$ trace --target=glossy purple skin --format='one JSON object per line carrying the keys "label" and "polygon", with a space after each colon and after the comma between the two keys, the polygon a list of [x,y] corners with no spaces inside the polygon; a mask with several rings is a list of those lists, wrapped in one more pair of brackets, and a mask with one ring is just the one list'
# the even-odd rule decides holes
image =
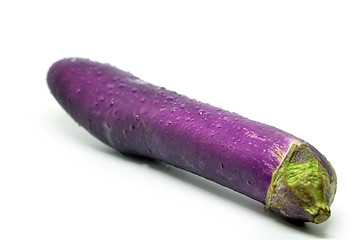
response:
{"label": "glossy purple skin", "polygon": [[118,69],[107,64],[103,64],[83,59],[64,59],[54,64],[49,71],[47,80],[50,90],[57,100],[72,117],[77,122],[100,140],[123,153],[140,155],[157,159],[206,178],[250,197],[264,204],[269,187],[274,173],[287,153],[292,143],[300,141],[292,135],[273,127],[253,121],[241,116],[186,97],[175,92],[144,82],[131,74]]}

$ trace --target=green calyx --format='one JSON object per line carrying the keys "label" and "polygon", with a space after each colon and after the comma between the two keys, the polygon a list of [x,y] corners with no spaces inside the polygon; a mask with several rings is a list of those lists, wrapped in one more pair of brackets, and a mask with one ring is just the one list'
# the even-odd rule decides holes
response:
{"label": "green calyx", "polygon": [[324,201],[324,192],[330,190],[330,186],[326,180],[327,172],[313,156],[311,153],[307,152],[306,156],[308,160],[307,162],[298,164],[295,159],[292,158],[286,163],[284,175],[284,179],[289,190],[302,201],[307,204],[305,208],[311,215],[315,215],[318,213],[317,208],[328,208],[328,203]]}
{"label": "green calyx", "polygon": [[330,216],[330,206],[333,200],[336,188],[336,174],[330,175],[319,159],[318,160],[305,142],[299,145],[294,144],[289,151],[288,155],[273,176],[272,182],[267,195],[267,206],[287,217],[317,223],[325,222]]}

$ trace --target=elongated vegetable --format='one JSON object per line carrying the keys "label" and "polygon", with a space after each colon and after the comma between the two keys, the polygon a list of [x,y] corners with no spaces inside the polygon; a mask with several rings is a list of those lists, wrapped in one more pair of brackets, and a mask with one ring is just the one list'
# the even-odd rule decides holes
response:
{"label": "elongated vegetable", "polygon": [[241,116],[188,98],[187,97],[143,81],[129,73],[108,65],[77,58],[61,60],[53,65],[49,71],[47,79],[50,90],[59,103],[72,117],[78,123],[103,142],[123,153],[145,156],[160,160],[213,181],[250,197],[262,203],[286,217],[298,220],[320,223],[328,219],[330,215],[330,209],[336,190],[336,175],[334,169],[324,156],[310,144],[290,134],[271,126],[250,120]]}

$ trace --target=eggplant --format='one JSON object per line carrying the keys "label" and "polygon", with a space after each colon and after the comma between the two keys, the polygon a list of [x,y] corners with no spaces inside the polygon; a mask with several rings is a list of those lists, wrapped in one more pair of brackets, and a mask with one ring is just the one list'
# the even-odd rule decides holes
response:
{"label": "eggplant", "polygon": [[158,86],[148,83],[129,73],[112,66],[80,58],[67,58],[59,61],[52,65],[47,76],[47,82],[51,92],[59,103],[74,120],[101,141],[122,153],[142,156],[155,159],[193,173],[236,191],[260,202],[269,208],[290,219],[307,222],[320,223],[325,221],[331,216],[330,208],[336,192],[337,180],[335,171],[330,163],[317,149],[307,142],[277,128],[251,120],[237,114],[195,100]]}

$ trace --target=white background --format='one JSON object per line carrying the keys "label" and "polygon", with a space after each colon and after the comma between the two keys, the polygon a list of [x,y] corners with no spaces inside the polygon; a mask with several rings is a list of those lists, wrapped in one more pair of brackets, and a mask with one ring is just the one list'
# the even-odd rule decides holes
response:
{"label": "white background", "polygon": [[[362,38],[362,1],[105,1],[4,1],[0,3],[0,212],[0,239],[237,239],[294,239],[327,238],[347,239],[360,235],[361,202],[361,122]],[[295,225],[266,211],[262,205],[239,194],[183,171],[155,163],[149,163],[123,156],[96,140],[69,118],[51,95],[46,84],[46,74],[52,63],[65,57],[82,57],[110,63],[147,81],[256,120],[276,126],[310,142],[326,155],[335,168],[338,176],[338,188],[330,219],[322,224]]]}

